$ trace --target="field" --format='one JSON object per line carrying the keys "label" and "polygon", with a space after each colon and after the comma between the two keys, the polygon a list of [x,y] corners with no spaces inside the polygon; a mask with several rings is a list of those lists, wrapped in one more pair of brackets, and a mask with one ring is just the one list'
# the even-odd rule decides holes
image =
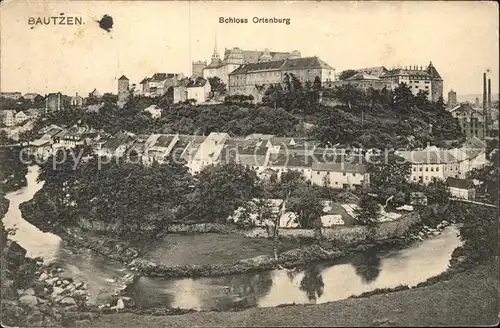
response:
{"label": "field", "polygon": [[162,316],[152,316],[129,314],[120,314],[104,315],[91,323],[78,323],[77,327],[167,327],[218,326],[358,326],[438,326],[451,325],[458,326],[481,325],[493,325],[498,323],[498,286],[495,268],[484,265],[457,275],[450,280],[425,287],[379,295],[358,299],[352,299],[317,305],[305,305],[274,308],[254,308],[238,312],[201,312],[182,315]]}
{"label": "field", "polygon": [[[232,263],[239,260],[251,258],[262,255],[273,255],[272,240],[264,238],[247,238],[241,235],[230,234],[204,233],[194,235],[172,234],[165,235],[162,239],[154,243],[144,257],[156,262],[171,265],[214,264]],[[278,249],[281,252],[299,247],[300,243],[296,240],[284,239],[280,239]]]}

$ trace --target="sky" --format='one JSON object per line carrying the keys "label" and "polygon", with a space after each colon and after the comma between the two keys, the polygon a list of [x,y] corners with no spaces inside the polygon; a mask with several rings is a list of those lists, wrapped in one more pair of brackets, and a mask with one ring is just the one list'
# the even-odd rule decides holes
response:
{"label": "sky", "polygon": [[[124,74],[135,84],[156,72],[180,72],[186,75],[191,75],[191,60],[210,60],[217,37],[219,55],[223,56],[224,48],[239,47],[246,50],[301,51],[302,57],[318,56],[339,72],[345,69],[380,66],[390,68],[411,65],[426,66],[431,61],[444,79],[445,99],[448,89],[455,89],[460,99],[460,94],[480,94],[482,90],[482,73],[489,69],[493,92],[498,91],[499,63],[499,11],[496,2],[299,2],[285,1],[247,2],[199,1],[48,1],[4,0],[0,8],[0,90],[4,92],[12,91],[45,93],[60,91],[71,96],[76,92],[86,95],[96,87],[100,92],[117,92],[117,78]],[[29,17],[58,16],[62,13],[66,16],[81,16],[85,25],[28,25]],[[253,24],[253,17],[273,18],[290,18],[290,24]],[[111,33],[101,29],[97,22],[105,13],[113,18],[114,24]],[[248,24],[220,24],[219,17],[248,18]]]}

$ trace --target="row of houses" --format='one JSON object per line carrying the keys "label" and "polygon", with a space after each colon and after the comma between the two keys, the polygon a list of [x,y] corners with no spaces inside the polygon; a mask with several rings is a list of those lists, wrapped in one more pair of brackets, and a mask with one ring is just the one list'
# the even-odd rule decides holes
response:
{"label": "row of houses", "polygon": [[[185,164],[193,175],[199,173],[204,167],[220,163],[230,163],[239,164],[255,170],[260,177],[267,179],[273,176],[280,177],[284,172],[297,171],[307,180],[316,185],[342,189],[354,189],[369,185],[370,181],[367,165],[371,159],[370,154],[340,149],[318,147],[318,142],[303,139],[261,134],[253,134],[243,138],[234,138],[225,133],[214,132],[206,136],[171,134],[138,135],[122,132],[112,136],[102,132],[82,127],[74,127],[66,129],[51,125],[40,132],[40,138],[29,143],[32,153],[42,157],[48,156],[59,148],[70,148],[79,145],[91,145],[98,156],[121,158],[135,161],[144,165],[150,165],[155,162],[161,163],[170,160]],[[435,179],[444,180],[461,185],[471,170],[482,167],[486,164],[485,145],[479,140],[472,140],[460,148],[444,150],[433,147],[417,151],[396,152],[397,155],[411,164],[411,172],[409,182],[426,184]]]}
{"label": "row of houses", "polygon": [[436,147],[428,147],[422,150],[408,151],[396,151],[395,154],[401,157],[407,162],[411,164],[411,173],[408,179],[410,182],[426,184],[430,183],[433,179],[446,180],[450,177],[464,179],[470,171],[483,167],[487,163],[485,150],[486,144],[481,140],[477,138],[470,138],[462,147],[444,150]]}
{"label": "row of houses", "polygon": [[20,92],[0,92],[0,98],[2,98],[14,100],[19,100],[22,98],[33,102],[38,97],[42,97],[40,94],[36,93],[25,93],[24,95]]}
{"label": "row of houses", "polygon": [[21,124],[25,122],[30,119],[34,119],[38,118],[41,114],[41,110],[37,109],[29,109],[25,111],[20,111],[16,112],[15,110],[4,110],[0,111],[0,121],[4,127],[10,127]]}

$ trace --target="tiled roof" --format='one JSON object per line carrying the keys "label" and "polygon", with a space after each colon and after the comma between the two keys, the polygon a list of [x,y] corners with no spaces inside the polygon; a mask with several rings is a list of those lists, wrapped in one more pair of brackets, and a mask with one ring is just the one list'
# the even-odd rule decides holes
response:
{"label": "tiled roof", "polygon": [[345,80],[351,81],[354,80],[380,80],[378,77],[364,73],[360,73],[362,72],[358,73],[357,73],[350,77]]}
{"label": "tiled roof", "polygon": [[357,72],[368,74],[376,77],[380,77],[383,73],[389,71],[383,66],[378,66],[380,67],[376,67],[366,68],[356,69]]}
{"label": "tiled roof", "polygon": [[240,155],[266,155],[268,150],[268,148],[267,147],[251,146],[238,146],[237,149],[237,153]]}
{"label": "tiled roof", "polygon": [[175,78],[179,74],[171,73],[156,73],[147,81],[155,81],[159,82],[163,81],[167,79]]}
{"label": "tiled roof", "polygon": [[465,146],[465,147],[470,148],[478,148],[476,149],[486,148],[486,143],[476,137],[473,137],[466,141]]}
{"label": "tiled roof", "polygon": [[299,69],[318,68],[322,68],[333,69],[332,67],[325,62],[320,59],[318,59],[320,58],[316,56],[314,57],[307,57],[294,59],[290,59],[286,60],[283,66],[283,69],[287,70],[288,69]]}
{"label": "tiled roof", "polygon": [[123,75],[117,80],[130,80],[124,75]]}
{"label": "tiled roof", "polygon": [[268,140],[274,137],[274,135],[268,134],[255,133],[253,134],[248,135],[245,139],[255,139]]}
{"label": "tiled roof", "polygon": [[[257,50],[258,51],[248,50],[243,50],[242,52],[245,62],[252,63],[258,62],[259,58],[265,53],[265,51],[261,51]],[[280,60],[289,58],[291,54],[288,52],[268,52],[273,60]]]}
{"label": "tiled roof", "polygon": [[160,135],[156,140],[155,144],[153,145],[156,147],[168,147],[171,143],[175,136],[173,135]]}
{"label": "tiled roof", "polygon": [[124,144],[126,144],[132,141],[132,137],[124,133],[119,133],[115,135],[115,137],[110,138],[103,146],[103,148],[105,148],[111,151],[114,151],[119,147]]}
{"label": "tiled roof", "polygon": [[245,64],[240,66],[228,75],[246,74],[250,72],[257,71],[279,70],[283,65],[285,61],[284,60],[280,60],[278,61],[274,61],[255,63]]}
{"label": "tiled roof", "polygon": [[270,141],[272,145],[283,145],[283,144],[288,146],[293,141],[295,141],[294,138],[288,137],[272,137],[268,140]]}
{"label": "tiled roof", "polygon": [[297,155],[293,156],[289,156],[282,154],[274,154],[270,156],[268,165],[272,167],[294,167],[311,168],[313,163],[313,158],[309,156]]}
{"label": "tiled roof", "polygon": [[236,158],[236,163],[243,165],[256,166],[265,166],[266,164],[266,155],[257,154],[255,155],[241,155],[241,154]]}
{"label": "tiled roof", "polygon": [[472,180],[467,179],[463,179],[451,177],[448,177],[446,181],[449,187],[457,188],[462,189],[468,189],[473,188],[474,184],[473,184]]}
{"label": "tiled roof", "polygon": [[147,78],[147,77],[143,79],[140,83],[140,84],[144,84],[149,82],[150,80],[150,78]]}
{"label": "tiled roof", "polygon": [[204,86],[207,82],[207,79],[205,79],[201,77],[192,77],[188,78],[185,78],[180,81],[179,80],[178,86],[183,86],[187,88],[194,87],[200,87]]}
{"label": "tiled roof", "polygon": [[410,163],[417,164],[439,164],[456,163],[460,161],[453,156],[452,152],[447,150],[431,149],[425,149],[427,150],[415,151],[402,151],[397,153],[397,155],[401,156]]}
{"label": "tiled roof", "polygon": [[344,172],[357,173],[363,174],[367,171],[367,169],[366,165],[360,164],[338,163],[315,162],[312,165],[312,169],[316,171]]}
{"label": "tiled roof", "polygon": [[433,78],[440,79],[442,79],[440,75],[436,69],[433,65],[431,61],[428,67],[427,66],[427,71],[429,75]]}

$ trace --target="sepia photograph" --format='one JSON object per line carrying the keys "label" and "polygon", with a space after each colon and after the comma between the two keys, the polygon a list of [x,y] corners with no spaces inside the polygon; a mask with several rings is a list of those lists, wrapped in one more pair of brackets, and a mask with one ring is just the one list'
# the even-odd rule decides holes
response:
{"label": "sepia photograph", "polygon": [[3,0],[0,4],[0,137],[1,325],[8,328],[21,327],[312,327],[497,326],[500,318],[499,288],[499,5],[493,1],[331,1]]}

